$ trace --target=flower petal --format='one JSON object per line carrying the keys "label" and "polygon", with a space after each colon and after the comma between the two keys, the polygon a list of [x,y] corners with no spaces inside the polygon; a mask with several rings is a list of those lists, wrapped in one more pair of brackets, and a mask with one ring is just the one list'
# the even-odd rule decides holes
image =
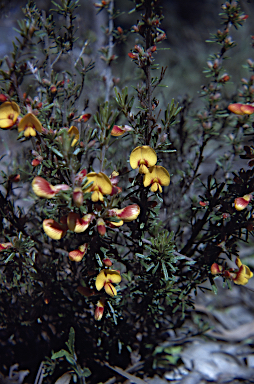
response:
{"label": "flower petal", "polygon": [[15,123],[20,113],[20,109],[18,105],[14,102],[7,101],[0,105],[0,128],[7,129],[12,127]]}
{"label": "flower petal", "polygon": [[68,215],[67,220],[68,229],[76,233],[80,233],[85,231],[88,227],[90,223],[94,217],[94,215],[90,214],[88,214],[84,216],[81,218],[79,214],[72,212],[71,211]]}
{"label": "flower petal", "polygon": [[37,196],[45,198],[50,198],[54,197],[57,192],[55,189],[48,181],[41,177],[37,176],[33,179],[32,183],[32,187],[33,191]]}
{"label": "flower petal", "polygon": [[77,249],[70,252],[69,253],[69,258],[71,261],[75,261],[78,262],[82,260],[87,251],[88,245],[87,243],[86,243],[82,245]]}
{"label": "flower petal", "polygon": [[67,229],[65,225],[64,224],[60,224],[55,221],[52,219],[45,219],[43,222],[43,228],[45,233],[51,238],[55,240],[60,240],[66,233]]}
{"label": "flower petal", "polygon": [[236,210],[240,211],[246,208],[249,203],[252,199],[253,196],[250,194],[246,195],[242,196],[244,197],[239,197],[234,200],[234,206]]}
{"label": "flower petal", "polygon": [[230,104],[228,107],[228,109],[229,111],[239,115],[243,115],[245,114],[241,109],[241,108],[243,105],[244,104],[236,103],[232,103],[234,104]]}
{"label": "flower petal", "polygon": [[[33,114],[32,113],[28,113],[21,119],[18,125],[18,132],[21,132],[27,129],[29,129],[31,128],[36,131],[40,133],[42,132],[42,126],[40,122],[37,117]],[[27,134],[24,135],[27,136]],[[33,134],[32,135],[33,137]]]}
{"label": "flower petal", "polygon": [[95,285],[97,290],[100,291],[104,286],[104,285],[106,282],[107,281],[106,276],[104,272],[106,270],[102,270],[97,276],[96,278]]}
{"label": "flower petal", "polygon": [[142,163],[149,167],[155,165],[157,161],[157,156],[155,151],[149,146],[138,146],[131,152],[130,159],[130,166],[134,169],[135,169],[140,166],[139,162],[143,160],[147,163]]}
{"label": "flower petal", "polygon": [[111,135],[116,137],[119,136],[123,135],[124,133],[132,130],[132,128],[127,125],[121,126],[114,125],[111,131]]}
{"label": "flower petal", "polygon": [[116,296],[117,294],[116,288],[110,283],[106,283],[104,287],[107,294],[111,296],[112,297]]}
{"label": "flower petal", "polygon": [[96,173],[97,172],[92,172],[88,174],[87,175],[87,182],[84,187],[90,183],[93,182],[93,184],[86,189],[86,192],[99,191],[103,194],[108,194],[110,195],[112,191],[112,185],[109,178],[103,173],[102,172]]}
{"label": "flower petal", "polygon": [[97,220],[97,224],[96,222],[98,233],[102,236],[104,236],[106,233],[106,229],[105,222],[102,218],[98,218]]}
{"label": "flower petal", "polygon": [[109,216],[116,216],[125,221],[128,222],[136,219],[140,213],[140,209],[139,205],[135,204],[131,205],[130,205],[122,209],[110,209],[108,212]]}
{"label": "flower petal", "polygon": [[10,248],[14,246],[13,245],[11,242],[6,242],[8,243],[0,243],[0,252]]}
{"label": "flower petal", "polygon": [[71,146],[76,146],[74,145],[78,142],[79,138],[80,137],[78,128],[75,126],[71,126],[68,131],[68,135],[71,137],[74,136],[74,138],[71,144]]}

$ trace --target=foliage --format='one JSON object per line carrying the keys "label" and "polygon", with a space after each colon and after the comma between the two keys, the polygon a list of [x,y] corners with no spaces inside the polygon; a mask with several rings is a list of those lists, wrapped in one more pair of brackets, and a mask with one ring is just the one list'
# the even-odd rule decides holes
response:
{"label": "foliage", "polygon": [[[135,353],[153,364],[154,369],[168,361],[173,365],[177,364],[180,347],[163,348],[157,344],[169,328],[177,331],[183,324],[193,301],[191,293],[203,288],[202,283],[209,279],[214,289],[216,277],[242,285],[247,283],[253,272],[239,260],[239,244],[248,242],[253,233],[252,196],[254,189],[253,162],[253,148],[245,145],[243,158],[250,159],[248,170],[230,173],[242,149],[243,135],[252,134],[253,123],[250,109],[253,98],[253,62],[248,59],[249,79],[243,79],[240,94],[227,97],[225,89],[230,78],[224,68],[228,53],[236,44],[230,36],[230,28],[239,28],[246,19],[238,1],[227,1],[222,7],[223,30],[212,35],[211,42],[219,45],[219,51],[210,57],[205,72],[209,82],[202,87],[203,109],[195,112],[190,98],[177,102],[173,99],[163,111],[159,109],[158,88],[163,85],[166,70],[155,63],[155,55],[166,35],[162,29],[163,11],[157,0],[133,0],[133,10],[139,19],[132,29],[137,41],[127,56],[139,73],[139,80],[132,93],[125,86],[121,88],[113,78],[112,64],[117,58],[114,54],[114,46],[127,40],[128,34],[114,24],[117,14],[112,0],[95,3],[98,12],[107,12],[109,25],[105,32],[109,44],[101,50],[104,67],[104,101],[99,96],[95,110],[89,110],[89,95],[85,94],[87,77],[95,66],[88,53],[89,41],[80,44],[74,18],[78,11],[78,1],[62,0],[53,2],[49,16],[31,0],[24,10],[24,20],[19,23],[19,36],[13,44],[13,54],[1,61],[0,127],[5,130],[18,128],[17,140],[25,149],[18,164],[11,158],[7,171],[2,170],[2,188],[0,194],[1,230],[0,259],[1,325],[18,345],[26,340],[25,348],[31,352],[39,346],[41,352],[38,360],[49,358],[51,351],[61,348],[69,328],[68,350],[59,349],[45,365],[50,373],[58,363],[58,370],[73,374],[73,379],[95,384],[108,376],[105,363],[126,367]],[[217,142],[214,160],[215,168],[207,172],[210,151]],[[6,349],[4,365],[17,357],[9,345]],[[249,111],[233,116],[227,109],[227,105],[240,99],[241,103],[232,103],[238,111]],[[228,267],[227,259],[236,261],[237,268]],[[73,347],[76,333],[76,353]]]}

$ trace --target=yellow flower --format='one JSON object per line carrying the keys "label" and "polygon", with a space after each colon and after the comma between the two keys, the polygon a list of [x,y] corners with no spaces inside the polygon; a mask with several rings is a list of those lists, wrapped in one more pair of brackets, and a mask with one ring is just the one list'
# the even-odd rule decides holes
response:
{"label": "yellow flower", "polygon": [[131,153],[130,158],[130,166],[134,169],[138,168],[139,166],[139,173],[143,174],[147,174],[148,172],[148,167],[154,166],[156,164],[157,160],[157,156],[155,151],[149,146],[139,146],[134,149]]}
{"label": "yellow flower", "polygon": [[71,137],[74,136],[74,138],[71,144],[71,146],[76,146],[74,145],[78,142],[79,138],[79,131],[77,127],[75,126],[71,126],[68,131],[68,135]]}
{"label": "yellow flower", "polygon": [[[87,192],[93,192],[91,198],[93,202],[102,201],[103,201],[103,195],[107,194],[110,195],[112,191],[112,185],[109,178],[103,173],[101,172],[98,173],[94,172],[90,172],[92,173],[87,174],[87,182],[84,187],[86,193]],[[87,188],[85,186],[92,182],[93,182],[93,184]]]}
{"label": "yellow flower", "polygon": [[160,186],[168,186],[170,182],[170,176],[168,172],[164,167],[160,166],[154,166],[149,169],[149,173],[146,173],[144,177],[143,183],[145,187],[151,185],[151,192],[155,192],[159,189],[160,192],[162,192],[162,187]]}
{"label": "yellow flower", "polygon": [[253,273],[250,271],[249,267],[243,264],[242,263],[239,257],[237,257],[236,261],[236,265],[237,265],[239,269],[234,279],[233,280],[235,284],[240,285],[245,285],[248,283],[249,279],[253,277]]}
{"label": "yellow flower", "polygon": [[106,293],[112,297],[116,296],[117,292],[112,283],[117,284],[121,282],[121,277],[119,272],[115,270],[109,270],[103,269],[99,274],[96,279],[95,285],[97,290],[100,291],[104,286]]}
{"label": "yellow flower", "polygon": [[11,102],[7,101],[0,105],[0,128],[7,129],[12,127],[15,123],[20,113],[20,109],[18,105],[14,102]]}
{"label": "yellow flower", "polygon": [[42,133],[42,126],[40,122],[34,114],[30,113],[28,113],[21,119],[18,125],[18,132],[20,132],[24,131],[24,135],[25,137],[34,136],[32,137],[36,136],[36,132]]}

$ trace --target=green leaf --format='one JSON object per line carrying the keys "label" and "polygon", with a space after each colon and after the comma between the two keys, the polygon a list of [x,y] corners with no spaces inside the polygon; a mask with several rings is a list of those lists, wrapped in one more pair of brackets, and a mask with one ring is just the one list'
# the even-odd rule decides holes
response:
{"label": "green leaf", "polygon": [[75,338],[75,331],[73,327],[70,328],[70,329],[68,341],[66,344],[67,345],[69,349],[72,354],[73,356],[75,352],[74,346]]}

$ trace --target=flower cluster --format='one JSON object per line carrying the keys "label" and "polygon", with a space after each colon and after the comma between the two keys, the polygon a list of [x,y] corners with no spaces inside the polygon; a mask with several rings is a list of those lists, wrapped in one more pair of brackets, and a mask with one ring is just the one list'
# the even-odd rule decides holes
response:
{"label": "flower cluster", "polygon": [[253,277],[253,273],[250,271],[249,267],[243,264],[242,263],[239,257],[237,257],[235,261],[236,265],[239,269],[229,268],[231,269],[226,269],[216,263],[213,263],[211,267],[211,273],[214,275],[219,275],[225,278],[226,279],[228,279],[232,280],[235,284],[240,285],[245,285],[248,283],[249,279]]}
{"label": "flower cluster", "polygon": [[157,162],[157,155],[155,151],[149,146],[138,146],[131,152],[130,159],[130,164],[133,169],[139,168],[139,173],[144,174],[143,183],[144,186],[147,187],[151,185],[151,191],[155,193],[158,189],[162,193],[162,186],[168,186],[170,182],[170,176],[167,170],[163,166],[155,165]]}
{"label": "flower cluster", "polygon": [[[52,219],[45,219],[43,222],[43,228],[46,234],[51,238],[55,240],[60,240],[66,233],[68,229],[76,233],[81,233],[85,231],[93,220],[96,220],[96,226],[100,235],[104,236],[106,232],[106,224],[110,227],[116,227],[121,226],[125,223],[136,219],[140,212],[140,208],[137,204],[133,204],[121,209],[114,208],[106,209],[103,211],[94,209],[94,211],[83,216],[76,212],[71,211],[66,217],[62,217],[59,223]],[[104,201],[103,196],[107,194],[110,195],[112,191],[113,187],[109,178],[102,172],[98,173],[92,172],[87,175],[85,170],[81,170],[75,179],[81,184],[84,181],[83,189],[81,186],[75,186],[72,193],[74,204],[79,208],[83,203],[83,194],[91,191],[91,199],[93,202]],[[41,177],[36,176],[32,183],[32,188],[35,194],[40,197],[50,199],[64,191],[68,191],[72,188],[65,184],[61,184],[53,186],[48,181]],[[78,256],[78,260],[80,257],[80,253],[76,249]],[[73,253],[70,258],[74,259]],[[84,250],[80,250],[79,251],[84,252]]]}

